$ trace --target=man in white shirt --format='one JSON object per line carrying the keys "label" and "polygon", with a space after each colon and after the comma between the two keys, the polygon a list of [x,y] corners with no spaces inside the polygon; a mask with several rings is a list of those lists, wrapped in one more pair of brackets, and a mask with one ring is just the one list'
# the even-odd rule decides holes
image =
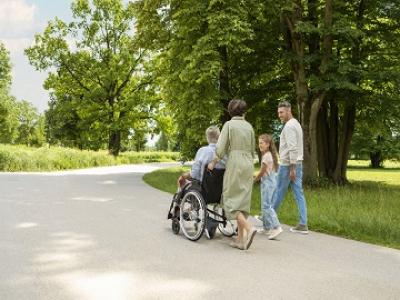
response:
{"label": "man in white shirt", "polygon": [[285,124],[280,136],[279,154],[280,158],[280,164],[277,181],[277,191],[274,206],[275,211],[278,211],[290,184],[295,197],[299,213],[299,222],[297,226],[290,229],[293,232],[308,234],[307,217],[307,207],[302,184],[302,172],[303,150],[303,132],[300,123],[292,116],[290,102],[284,101],[278,104],[278,115],[281,121]]}

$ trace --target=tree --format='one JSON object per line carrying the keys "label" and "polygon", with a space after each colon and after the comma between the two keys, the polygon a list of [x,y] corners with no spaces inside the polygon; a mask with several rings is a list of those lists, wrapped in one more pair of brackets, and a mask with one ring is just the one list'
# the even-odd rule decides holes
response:
{"label": "tree", "polygon": [[368,106],[358,112],[357,119],[357,124],[351,146],[351,153],[357,157],[365,158],[369,158],[371,162],[371,167],[376,168],[383,167],[384,160],[391,159],[400,159],[400,95],[396,88],[392,88],[390,82],[386,81],[382,81],[380,87],[376,86],[371,94]]}
{"label": "tree", "polygon": [[357,112],[367,107],[374,86],[381,84],[383,78],[393,82],[389,85],[399,85],[396,76],[389,80],[389,74],[393,74],[393,70],[379,68],[385,63],[398,63],[398,50],[392,42],[399,39],[399,31],[393,30],[399,13],[398,8],[394,9],[394,1],[369,1],[361,0],[353,1],[313,0],[306,3],[298,0],[284,2],[281,8],[281,19],[284,26],[288,52],[291,56],[292,72],[296,89],[296,101],[299,105],[300,118],[304,130],[305,150],[305,178],[311,181],[318,176],[327,177],[337,184],[347,183],[346,172],[351,140],[354,130]]}
{"label": "tree", "polygon": [[11,65],[9,55],[9,53],[0,41],[0,143],[13,143],[18,135],[17,128],[18,130],[18,112],[16,108],[16,102],[15,98],[10,95],[11,77]]}
{"label": "tree", "polygon": [[357,119],[362,111],[374,111],[375,107],[399,99],[395,96],[399,89],[399,30],[396,24],[400,16],[400,9],[395,1],[337,0],[235,1],[206,1],[142,0],[136,2],[138,39],[140,44],[153,53],[154,63],[159,67],[158,80],[161,97],[166,103],[178,125],[178,140],[184,156],[193,156],[194,150],[202,143],[204,129],[211,124],[223,124],[227,119],[225,108],[228,100],[234,97],[244,98],[250,105],[247,117],[258,133],[265,131],[276,134],[280,127],[276,120],[276,107],[279,100],[290,100],[304,130],[304,179],[312,183],[320,177],[325,177],[337,184],[347,183],[346,173],[350,147]]}
{"label": "tree", "polygon": [[[177,126],[177,142],[180,146],[183,157],[190,158],[201,144],[205,143],[204,132],[209,125],[221,125],[229,119],[226,107],[230,99],[237,97],[244,98],[250,106],[249,119],[258,123],[257,129],[261,132],[265,128],[272,130],[275,126],[268,121],[276,118],[275,108],[267,103],[273,100],[276,106],[276,88],[291,84],[281,78],[287,76],[287,72],[280,74],[281,65],[275,68],[274,63],[280,54],[276,49],[279,42],[279,18],[271,18],[277,11],[272,11],[266,2],[254,1],[169,1],[143,0],[135,2],[137,15],[137,27],[140,45],[153,52],[153,61],[160,71],[155,75],[160,91],[160,97],[167,105],[166,109],[172,114]],[[271,115],[259,115],[260,109],[267,108],[275,112]]]}
{"label": "tree", "polygon": [[[45,88],[51,91],[52,99],[51,108],[46,114],[49,121],[47,126],[51,137],[70,137],[74,140],[69,143],[85,148],[90,144],[95,143],[95,148],[102,147],[105,137],[111,154],[118,155],[121,145],[121,136],[128,136],[129,129],[139,120],[148,119],[150,104],[146,103],[146,99],[138,95],[138,91],[144,89],[147,81],[142,77],[145,54],[135,43],[133,27],[133,3],[123,5],[121,0],[74,0],[71,6],[73,16],[75,21],[68,24],[57,18],[50,22],[43,33],[35,36],[35,44],[25,51],[32,65],[39,70],[50,70],[50,74],[45,83]],[[67,119],[62,119],[65,112]]]}
{"label": "tree", "polygon": [[18,128],[18,137],[15,141],[15,143],[20,144],[24,144],[28,146],[35,144],[40,146],[43,142],[44,136],[41,136],[42,134],[40,115],[38,114],[37,109],[29,102],[25,101],[21,101],[16,103],[16,105],[18,112],[19,125]]}

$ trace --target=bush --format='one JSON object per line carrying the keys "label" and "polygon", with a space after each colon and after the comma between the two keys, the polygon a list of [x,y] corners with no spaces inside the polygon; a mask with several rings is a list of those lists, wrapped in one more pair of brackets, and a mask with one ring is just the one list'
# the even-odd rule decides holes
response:
{"label": "bush", "polygon": [[46,171],[74,169],[103,166],[107,166],[123,164],[132,164],[152,162],[175,161],[179,159],[179,154],[175,152],[125,152],[116,158],[108,154],[106,150],[98,151],[81,150],[59,147],[43,148],[35,148],[23,146],[5,145],[0,145],[0,171],[8,171],[12,172],[21,171]]}

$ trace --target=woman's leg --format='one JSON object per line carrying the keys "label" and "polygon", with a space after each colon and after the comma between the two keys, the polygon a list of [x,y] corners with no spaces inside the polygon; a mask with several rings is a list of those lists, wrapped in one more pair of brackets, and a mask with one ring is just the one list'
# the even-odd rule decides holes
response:
{"label": "woman's leg", "polygon": [[[257,231],[253,228],[253,227],[246,219],[243,213],[239,212],[237,216],[237,220],[241,227],[241,233],[242,231],[241,238],[242,244],[245,250],[249,249],[250,246]],[[244,234],[244,233],[246,230],[246,238]]]}
{"label": "woman's leg", "polygon": [[242,244],[244,241],[244,229],[242,224],[239,220],[239,216],[237,216],[237,222],[238,230],[237,243]]}
{"label": "woman's leg", "polygon": [[241,212],[239,212],[237,216],[238,230],[238,238],[240,241],[244,241],[245,232],[246,234],[251,231],[253,227],[252,226],[246,219],[243,213]]}

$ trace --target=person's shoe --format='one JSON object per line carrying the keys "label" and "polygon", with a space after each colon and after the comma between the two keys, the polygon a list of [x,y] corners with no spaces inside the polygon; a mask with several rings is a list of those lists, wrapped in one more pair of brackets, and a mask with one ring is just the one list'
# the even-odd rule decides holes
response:
{"label": "person's shoe", "polygon": [[271,229],[269,234],[268,237],[269,240],[275,239],[277,237],[283,232],[283,230],[279,225],[279,227],[272,229]]}
{"label": "person's shoe", "polygon": [[256,235],[257,231],[257,230],[253,228],[248,232],[246,241],[244,245],[244,247],[247,251],[249,249],[251,245],[255,235]]}
{"label": "person's shoe", "polygon": [[304,234],[308,234],[309,233],[307,225],[302,224],[298,224],[297,226],[290,228],[291,233],[292,232]]}
{"label": "person's shoe", "polygon": [[265,235],[269,236],[271,233],[271,231],[274,229],[264,229],[264,231],[263,231]]}
{"label": "person's shoe", "polygon": [[257,228],[257,233],[259,233],[263,234],[267,232],[264,228]]}
{"label": "person's shoe", "polygon": [[257,233],[263,234],[269,236],[271,232],[272,229],[258,228],[257,229]]}
{"label": "person's shoe", "polygon": [[241,250],[245,250],[245,249],[242,243],[238,243],[237,241],[232,241],[229,245],[234,248],[240,249]]}

